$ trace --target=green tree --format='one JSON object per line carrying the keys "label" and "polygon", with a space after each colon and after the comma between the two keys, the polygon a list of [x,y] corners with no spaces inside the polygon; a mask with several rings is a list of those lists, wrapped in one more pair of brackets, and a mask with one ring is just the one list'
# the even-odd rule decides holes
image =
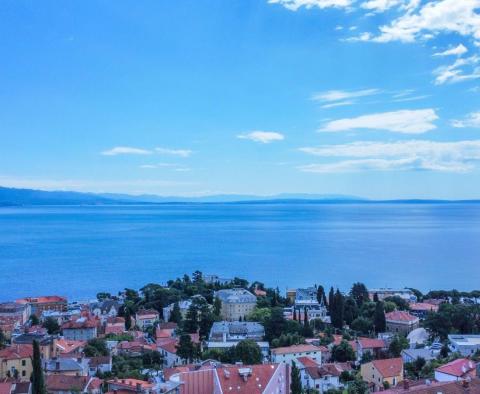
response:
{"label": "green tree", "polygon": [[399,310],[408,311],[409,309],[409,302],[399,296],[391,296],[385,298],[384,301],[393,302]]}
{"label": "green tree", "polygon": [[353,321],[351,325],[351,329],[358,332],[362,334],[369,334],[373,329],[373,324],[371,320],[367,318],[360,316]]}
{"label": "green tree", "polygon": [[344,319],[347,325],[351,325],[352,322],[357,318],[359,314],[359,310],[357,305],[354,299],[350,297],[349,297],[345,299],[344,312]]}
{"label": "green tree", "polygon": [[191,339],[190,335],[186,334],[182,334],[179,339],[179,342],[177,346],[176,345],[177,351],[177,355],[182,359],[187,360],[187,362],[193,362],[196,356],[196,351],[195,346]]}
{"label": "green tree", "polygon": [[318,303],[322,304],[326,306],[327,305],[327,301],[324,287],[320,285],[317,288],[317,299]]}
{"label": "green tree", "polygon": [[337,362],[343,362],[354,361],[356,358],[354,350],[348,342],[344,340],[342,340],[340,344],[336,345],[333,346],[332,351],[332,359]]}
{"label": "green tree", "polygon": [[104,301],[108,299],[111,299],[111,294],[107,292],[99,292],[96,297],[99,302]]}
{"label": "green tree", "polygon": [[125,323],[125,330],[128,331],[131,329],[132,323],[131,313],[129,308],[125,308],[125,317],[124,315]]}
{"label": "green tree", "polygon": [[0,327],[0,349],[1,349],[5,348],[6,344],[6,338],[4,333],[2,329]]}
{"label": "green tree", "polygon": [[329,292],[328,301],[328,310],[331,316],[332,313],[332,310],[334,306],[335,300],[335,293],[333,287],[331,287]]}
{"label": "green tree", "polygon": [[246,339],[248,340],[243,340],[238,343],[235,348],[236,361],[241,361],[247,365],[260,364],[262,361],[262,356],[261,349],[255,341]]}
{"label": "green tree", "polygon": [[183,328],[185,332],[190,333],[195,333],[198,331],[199,327],[199,310],[198,306],[194,303],[192,303],[188,309],[186,315],[186,317],[183,323]]}
{"label": "green tree", "polygon": [[301,380],[300,371],[296,365],[295,361],[292,361],[291,376],[291,383],[290,387],[291,391],[291,394],[302,394],[302,385]]}
{"label": "green tree", "polygon": [[365,394],[369,393],[369,390],[368,383],[358,378],[348,384],[348,394]]}
{"label": "green tree", "polygon": [[31,325],[39,325],[39,323],[40,323],[38,318],[35,314],[31,314],[29,318]]}
{"label": "green tree", "polygon": [[334,327],[338,329],[342,329],[344,321],[344,296],[340,293],[339,289],[337,289],[334,296],[334,300],[330,313],[331,318],[331,322]]}
{"label": "green tree", "polygon": [[214,308],[214,310],[213,311],[216,316],[221,316],[221,301],[219,297],[215,297],[213,306]]}
{"label": "green tree", "polygon": [[179,324],[180,324],[182,320],[182,316],[178,302],[175,302],[173,306],[172,310],[170,314],[169,321],[172,322]]}
{"label": "green tree", "polygon": [[109,355],[109,351],[105,340],[103,339],[97,338],[93,338],[88,341],[84,349],[84,352],[85,356],[90,357],[101,356],[105,356]]}
{"label": "green tree", "polygon": [[42,365],[40,349],[38,341],[34,340],[33,343],[33,348],[32,365],[33,369],[32,374],[32,394],[46,394],[47,392],[44,381],[44,377]]}
{"label": "green tree", "polygon": [[258,322],[262,324],[266,324],[265,323],[271,316],[271,309],[266,307],[264,308],[255,307],[253,311],[247,316],[247,320],[250,321]]}
{"label": "green tree", "polygon": [[360,308],[362,306],[363,302],[368,301],[369,301],[369,294],[365,284],[358,282],[357,282],[352,285],[351,291],[350,289],[350,294]]}
{"label": "green tree", "polygon": [[270,318],[265,321],[265,334],[266,338],[270,343],[274,338],[278,338],[285,330],[286,325],[286,321],[283,315],[283,309],[279,307],[271,308],[271,313]]}
{"label": "green tree", "polygon": [[383,302],[377,302],[376,304],[374,320],[375,330],[377,333],[386,331],[386,322],[384,306]]}
{"label": "green tree", "polygon": [[402,350],[408,348],[409,344],[406,338],[402,336],[401,336],[396,335],[392,341],[389,346],[389,353],[390,353],[392,357],[400,357]]}
{"label": "green tree", "polygon": [[60,333],[60,326],[57,321],[57,320],[52,317],[47,317],[44,322],[43,325],[43,327],[47,329],[48,334],[53,335]]}

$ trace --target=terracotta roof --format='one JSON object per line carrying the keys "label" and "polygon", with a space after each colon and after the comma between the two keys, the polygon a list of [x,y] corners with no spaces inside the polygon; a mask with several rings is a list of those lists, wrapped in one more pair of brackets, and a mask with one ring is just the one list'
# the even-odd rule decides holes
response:
{"label": "terracotta roof", "polygon": [[178,328],[178,324],[173,322],[163,322],[158,325],[158,328],[163,329],[176,329]]}
{"label": "terracotta roof", "polygon": [[427,394],[480,394],[480,379],[473,379],[466,385],[464,381],[440,382],[433,382],[412,385],[412,384],[407,388],[402,384],[401,384],[388,390],[383,391],[382,394],[399,394],[404,393]]}
{"label": "terracotta roof", "polygon": [[329,364],[324,364],[320,366],[310,366],[306,368],[306,373],[313,379],[320,379],[326,376],[335,376],[339,377],[343,371],[349,371],[353,369],[349,363],[327,363]]}
{"label": "terracotta roof", "polygon": [[297,361],[303,365],[305,367],[318,367],[319,365],[318,363],[309,357],[305,356],[306,357],[301,357],[297,358]]}
{"label": "terracotta roof", "polygon": [[59,302],[66,303],[67,299],[63,297],[54,295],[52,296],[28,297],[18,300],[15,302],[24,304],[27,303],[33,304],[50,303]]}
{"label": "terracotta roof", "polygon": [[359,337],[358,342],[363,349],[381,349],[386,347],[385,341],[381,339],[364,338],[360,338]]}
{"label": "terracotta roof", "polygon": [[110,364],[112,361],[110,356],[96,356],[94,357],[90,357],[89,360],[89,366],[92,367],[97,367],[101,365],[108,364]]}
{"label": "terracotta roof", "polygon": [[293,346],[275,348],[271,350],[271,353],[279,355],[280,354],[300,353],[307,352],[321,351],[322,350],[318,347],[313,345],[305,344],[302,344],[298,345],[291,345]]}
{"label": "terracotta roof", "polygon": [[86,345],[86,341],[85,341],[59,339],[56,342],[56,346],[59,348],[62,353],[69,353],[73,352],[78,351]]}
{"label": "terracotta roof", "polygon": [[113,384],[119,386],[127,387],[131,387],[135,388],[139,383],[141,385],[142,389],[150,389],[154,387],[154,384],[146,381],[135,379],[130,379],[118,379],[108,380],[108,384]]}
{"label": "terracotta roof", "polygon": [[73,376],[67,375],[58,374],[54,375],[46,375],[46,384],[48,392],[55,391],[80,391],[80,392],[84,390],[90,378],[85,376]]}
{"label": "terracotta roof", "polygon": [[[279,368],[279,364],[266,364],[264,365],[221,367],[216,370],[219,382],[224,393],[232,392],[231,387],[235,388],[235,392],[245,394],[251,394],[264,393],[267,385],[270,381],[277,368]],[[249,368],[251,372],[245,379],[239,374],[240,370],[246,369]]]}
{"label": "terracotta roof", "polygon": [[93,320],[85,319],[86,320],[80,319],[79,319],[75,321],[70,321],[65,323],[62,325],[62,329],[79,329],[92,328],[96,328],[97,326],[97,322]]}
{"label": "terracotta roof", "polygon": [[11,394],[12,389],[13,385],[11,382],[0,382],[0,394]]}
{"label": "terracotta roof", "polygon": [[418,320],[418,317],[414,316],[409,313],[405,311],[391,311],[393,312],[386,313],[385,318],[386,316],[386,320],[390,321],[411,322]]}
{"label": "terracotta roof", "polygon": [[403,367],[403,362],[402,358],[390,358],[392,359],[375,360],[371,362],[379,372],[384,378],[393,377],[397,376],[402,375]]}
{"label": "terracotta roof", "polygon": [[157,341],[157,347],[166,351],[173,354],[176,354],[177,350],[178,339],[174,338],[165,338],[167,339],[162,339],[159,341]]}
{"label": "terracotta roof", "polygon": [[0,350],[0,359],[5,360],[12,360],[30,358],[33,356],[33,349],[32,345],[28,344],[15,344],[17,345],[10,346]]}
{"label": "terracotta roof", "polygon": [[173,333],[173,330],[167,329],[161,329],[157,328],[156,331],[155,335],[157,339],[160,338],[168,338],[172,337]]}
{"label": "terracotta roof", "polygon": [[147,309],[149,310],[139,310],[136,314],[136,318],[139,319],[143,319],[153,317],[157,317],[159,316],[159,312],[155,310],[151,309]]}
{"label": "terracotta roof", "polygon": [[467,375],[471,375],[471,372],[475,372],[476,366],[474,362],[470,360],[465,358],[461,358],[450,362],[446,364],[435,369],[435,371],[458,377],[462,377]]}
{"label": "terracotta roof", "polygon": [[107,325],[105,328],[105,333],[106,335],[111,334],[122,334],[126,331],[125,330],[124,326],[112,325],[108,325],[107,323]]}

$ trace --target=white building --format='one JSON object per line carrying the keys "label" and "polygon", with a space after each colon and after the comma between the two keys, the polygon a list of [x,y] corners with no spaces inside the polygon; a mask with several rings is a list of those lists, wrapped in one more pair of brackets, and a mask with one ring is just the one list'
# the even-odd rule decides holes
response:
{"label": "white building", "polygon": [[473,377],[475,377],[476,371],[476,364],[472,361],[466,358],[462,358],[450,362],[435,369],[435,379],[440,382],[458,381]]}
{"label": "white building", "polygon": [[450,347],[453,352],[458,352],[465,356],[469,356],[473,354],[478,350],[480,350],[480,335],[472,335],[464,334],[466,335],[458,334],[450,335],[449,334],[448,338],[450,342]]}
{"label": "white building", "polygon": [[293,361],[297,362],[298,358],[303,357],[307,357],[320,364],[322,363],[322,351],[327,351],[324,347],[307,344],[302,344],[298,345],[294,345],[286,347],[282,347],[276,348],[271,350],[271,356],[272,362],[277,363],[286,363],[291,365]]}

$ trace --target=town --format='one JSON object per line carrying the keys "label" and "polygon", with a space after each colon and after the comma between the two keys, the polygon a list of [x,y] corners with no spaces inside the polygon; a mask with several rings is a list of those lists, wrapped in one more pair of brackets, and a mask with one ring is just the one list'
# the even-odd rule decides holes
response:
{"label": "town", "polygon": [[0,394],[153,394],[168,393],[187,394],[248,393],[361,394],[373,392],[435,394],[480,393],[480,292],[431,291],[426,294],[411,288],[395,289],[387,288],[369,289],[358,281],[347,292],[314,284],[310,287],[287,290],[284,294],[261,283],[238,278],[225,278],[196,272],[161,285],[149,284],[138,290],[126,289],[116,294],[99,292],[95,301],[70,301],[59,295],[32,296],[0,303]]}

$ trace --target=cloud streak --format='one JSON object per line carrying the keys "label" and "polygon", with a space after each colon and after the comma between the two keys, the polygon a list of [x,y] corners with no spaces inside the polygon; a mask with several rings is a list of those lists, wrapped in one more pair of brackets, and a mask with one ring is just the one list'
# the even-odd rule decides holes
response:
{"label": "cloud streak", "polygon": [[397,133],[414,134],[424,133],[436,128],[433,122],[438,119],[434,109],[423,109],[421,110],[402,110],[390,112],[379,113],[364,115],[353,118],[347,118],[335,120],[328,122],[321,127],[318,131],[325,132],[341,132],[361,129],[378,130],[384,130]]}
{"label": "cloud streak", "polygon": [[449,142],[440,142],[425,140],[410,140],[385,143],[384,142],[362,141],[347,144],[331,145],[325,145],[317,147],[309,147],[299,148],[302,152],[322,158],[346,158],[336,162],[310,164],[298,167],[301,171],[322,173],[335,172],[352,172],[372,170],[384,171],[399,170],[421,170],[451,172],[467,172],[473,170],[480,161],[480,140],[473,140]]}
{"label": "cloud streak", "polygon": [[285,138],[283,134],[277,132],[261,131],[253,131],[242,134],[236,136],[240,139],[245,139],[260,143],[267,144],[277,141],[281,141]]}
{"label": "cloud streak", "polygon": [[102,152],[101,153],[101,154],[106,156],[127,155],[148,155],[152,154],[152,151],[144,149],[132,147],[122,146],[118,146]]}
{"label": "cloud streak", "polygon": [[352,0],[268,0],[268,4],[277,4],[281,5],[287,9],[291,11],[296,11],[303,7],[307,9],[316,8],[322,9],[327,8],[335,7],[342,8],[347,8],[352,4]]}

